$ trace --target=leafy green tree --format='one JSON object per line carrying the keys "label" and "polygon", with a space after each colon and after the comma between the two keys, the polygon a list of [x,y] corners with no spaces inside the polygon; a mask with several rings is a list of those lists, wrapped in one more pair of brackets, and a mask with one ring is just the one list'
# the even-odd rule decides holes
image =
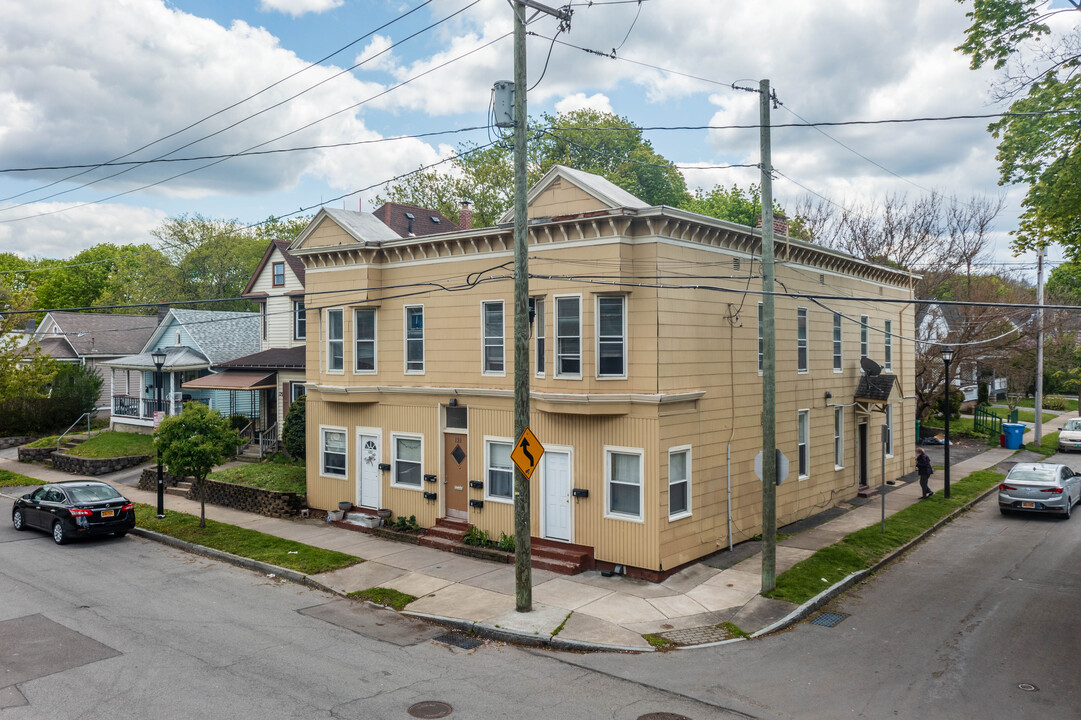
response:
{"label": "leafy green tree", "polygon": [[11,289],[0,282],[0,403],[20,398],[46,397],[49,387],[57,372],[55,361],[42,353],[37,343],[24,337],[25,321],[34,317],[24,312],[33,308],[34,298],[32,291]]}
{"label": "leafy green tree", "polygon": [[52,382],[50,396],[50,403],[52,407],[52,414],[59,424],[71,424],[84,414],[95,410],[104,380],[89,366],[78,363],[57,363],[57,372]]}
{"label": "leafy green tree", "polygon": [[[719,184],[709,191],[697,190],[681,207],[686,210],[751,227],[757,227],[761,219],[761,196],[759,187],[753,184],[746,189],[741,188],[734,184],[729,189]],[[775,202],[774,213],[784,214],[784,209]],[[789,233],[796,237],[796,227]]]}
{"label": "leafy green tree", "polygon": [[306,395],[302,395],[292,403],[284,420],[282,430],[282,440],[284,448],[290,457],[303,459],[306,455]]}
{"label": "leafy green tree", "polygon": [[1050,273],[1045,288],[1049,301],[1058,304],[1081,305],[1081,260],[1072,260],[1063,263],[1053,268]]}
{"label": "leafy green tree", "polygon": [[205,479],[213,468],[222,462],[223,458],[235,452],[242,442],[237,433],[220,413],[200,403],[188,403],[180,414],[164,418],[154,436],[162,451],[162,459],[171,474],[193,477],[199,489],[200,503],[200,527],[205,529]]}

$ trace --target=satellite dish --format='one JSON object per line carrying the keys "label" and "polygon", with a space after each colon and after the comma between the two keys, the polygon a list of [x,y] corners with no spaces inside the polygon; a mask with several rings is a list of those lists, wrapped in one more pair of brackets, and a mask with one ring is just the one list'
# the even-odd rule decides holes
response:
{"label": "satellite dish", "polygon": [[862,357],[860,362],[862,370],[869,376],[876,376],[882,373],[882,368],[879,364],[867,357]]}

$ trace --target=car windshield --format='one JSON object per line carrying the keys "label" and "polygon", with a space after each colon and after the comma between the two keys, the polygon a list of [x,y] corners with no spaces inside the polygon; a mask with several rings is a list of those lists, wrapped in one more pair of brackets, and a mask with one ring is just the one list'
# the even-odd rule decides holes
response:
{"label": "car windshield", "polygon": [[1063,429],[1067,431],[1081,431],[1081,418],[1076,418],[1068,421]]}
{"label": "car windshield", "polygon": [[90,485],[82,486],[68,487],[68,491],[74,502],[79,503],[84,503],[111,500],[121,497],[119,493],[113,488],[107,485]]}
{"label": "car windshield", "polygon": [[1057,478],[1057,473],[1051,469],[1041,468],[1014,468],[1008,475],[1008,480],[1042,482],[1054,482]]}

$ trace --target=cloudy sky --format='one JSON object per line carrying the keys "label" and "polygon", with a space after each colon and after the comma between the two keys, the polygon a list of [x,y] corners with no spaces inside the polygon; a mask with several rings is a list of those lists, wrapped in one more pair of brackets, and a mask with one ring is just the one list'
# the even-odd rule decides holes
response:
{"label": "cloudy sky", "polygon": [[[340,196],[357,191],[367,210],[381,182],[444,157],[461,142],[487,143],[486,125],[492,84],[512,77],[511,11],[506,0],[53,0],[0,0],[0,251],[64,258],[98,242],[151,242],[149,231],[167,217],[187,213],[253,222],[325,204],[342,207]],[[963,40],[966,7],[952,0],[646,0],[642,2],[574,0],[572,28],[558,40],[611,54],[614,60],[551,41],[557,21],[541,15],[532,24],[529,52],[530,114],[590,107],[612,111],[646,127],[756,124],[758,97],[731,87],[769,78],[783,106],[774,112],[774,122],[868,120],[989,113],[1004,109],[991,99],[992,72],[973,72],[954,48]],[[1033,262],[1009,256],[1007,232],[1015,227],[1022,188],[1000,188],[986,119],[948,122],[774,131],[775,196],[790,207],[809,190],[841,205],[855,205],[889,192],[1006,195],[1009,205],[998,225],[997,261]],[[747,185],[757,181],[757,171],[704,166],[758,162],[758,130],[649,130],[646,135],[660,153],[683,166],[690,186]],[[191,157],[338,145],[216,161]],[[158,159],[176,161],[93,169],[70,166]]]}

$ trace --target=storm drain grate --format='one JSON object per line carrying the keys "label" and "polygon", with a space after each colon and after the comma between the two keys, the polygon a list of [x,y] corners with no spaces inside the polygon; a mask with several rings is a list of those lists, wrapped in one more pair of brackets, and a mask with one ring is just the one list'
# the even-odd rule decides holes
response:
{"label": "storm drain grate", "polygon": [[811,620],[810,623],[821,626],[833,628],[850,615],[839,613],[823,612]]}
{"label": "storm drain grate", "polygon": [[453,712],[453,708],[449,704],[439,701],[423,701],[412,705],[407,709],[407,713],[413,717],[427,720],[431,720],[448,716]]}
{"label": "storm drain grate", "polygon": [[663,638],[668,640],[678,645],[684,646],[705,644],[723,641],[731,638],[730,633],[723,628],[716,626],[706,626],[702,627],[692,628],[664,632],[658,634]]}
{"label": "storm drain grate", "polygon": [[654,712],[639,716],[638,720],[692,720],[688,717],[681,714],[666,712]]}
{"label": "storm drain grate", "polygon": [[482,639],[468,636],[455,632],[447,632],[433,638],[434,641],[468,650],[474,649],[484,643]]}

